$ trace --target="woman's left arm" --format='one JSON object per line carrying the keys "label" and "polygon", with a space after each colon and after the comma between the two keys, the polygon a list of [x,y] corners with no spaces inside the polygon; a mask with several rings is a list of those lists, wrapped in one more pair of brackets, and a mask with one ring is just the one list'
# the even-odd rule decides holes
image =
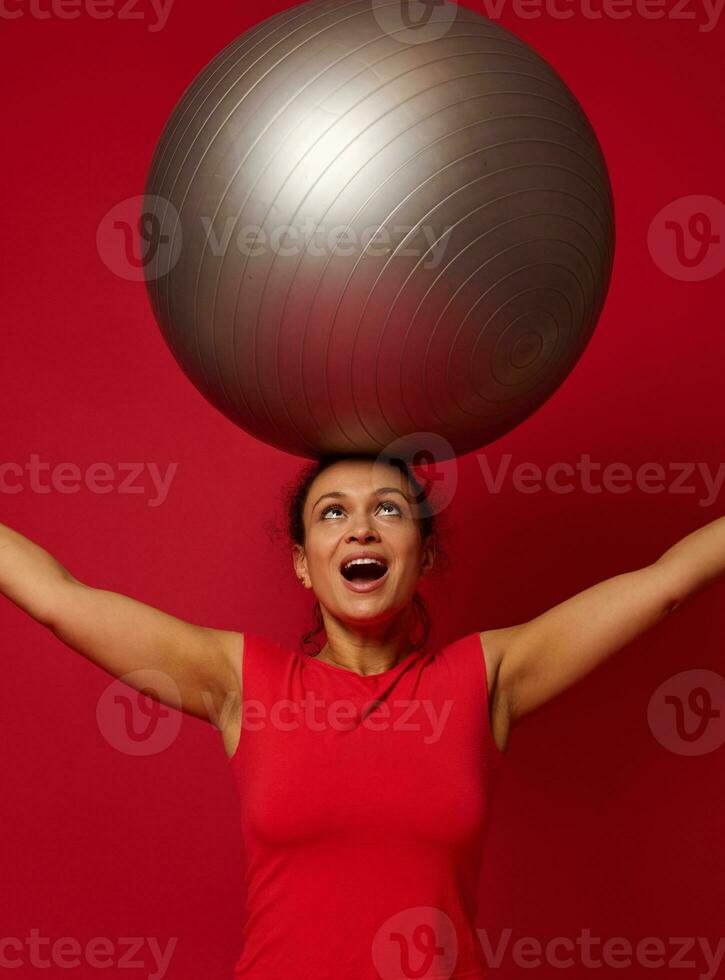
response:
{"label": "woman's left arm", "polygon": [[610,578],[576,595],[529,621],[513,627],[492,631],[502,652],[498,672],[499,693],[506,700],[510,719],[514,722],[565,690],[594,669],[607,658],[667,617],[693,595],[725,575],[725,516],[688,535],[666,551],[660,558],[648,566]]}

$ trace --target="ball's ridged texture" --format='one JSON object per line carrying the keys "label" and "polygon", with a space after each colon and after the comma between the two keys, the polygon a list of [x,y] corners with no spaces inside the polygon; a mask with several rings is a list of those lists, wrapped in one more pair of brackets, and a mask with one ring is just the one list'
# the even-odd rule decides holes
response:
{"label": "ball's ridged texture", "polygon": [[330,452],[377,453],[415,433],[437,433],[458,456],[489,443],[528,417],[559,387],[585,349],[599,317],[610,281],[614,249],[614,216],[610,181],[599,144],[583,109],[553,69],[530,47],[497,23],[456,4],[370,0],[312,0],[275,15],[233,41],[193,81],[173,111],[153,156],[145,193],[158,244],[145,269],[153,312],[178,363],[204,396],[243,429],[271,445],[307,458]]}

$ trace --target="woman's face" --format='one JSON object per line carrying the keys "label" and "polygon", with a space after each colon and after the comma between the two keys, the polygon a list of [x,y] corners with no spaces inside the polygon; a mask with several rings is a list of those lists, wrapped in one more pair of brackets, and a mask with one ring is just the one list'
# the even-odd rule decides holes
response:
{"label": "woman's face", "polygon": [[[306,533],[305,547],[294,546],[293,554],[296,573],[306,588],[312,588],[322,608],[343,622],[364,621],[369,624],[386,621],[410,604],[421,576],[431,568],[435,553],[432,537],[423,545],[414,516],[418,513],[412,490],[404,476],[397,468],[378,461],[346,460],[331,465],[318,476],[309,489],[303,514]],[[351,568],[344,576],[341,569],[346,560],[360,552],[382,557],[386,566],[385,575],[375,580],[371,577],[383,570],[369,565],[353,574]],[[368,587],[368,591],[359,591],[360,585]]]}

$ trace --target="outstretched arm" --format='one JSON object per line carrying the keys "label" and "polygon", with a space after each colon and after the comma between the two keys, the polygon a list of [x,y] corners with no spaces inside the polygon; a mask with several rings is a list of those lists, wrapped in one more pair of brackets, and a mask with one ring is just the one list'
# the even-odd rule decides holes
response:
{"label": "outstretched arm", "polygon": [[499,694],[506,702],[510,719],[514,722],[565,690],[594,669],[607,658],[667,617],[691,596],[725,575],[725,521],[723,517],[691,533],[666,551],[657,561],[642,568],[615,576],[579,593],[528,622],[509,628],[492,631],[501,652],[498,673]]}
{"label": "outstretched arm", "polygon": [[237,660],[241,652],[242,634],[194,625],[124,595],[91,587],[80,582],[46,551],[14,530],[0,524],[0,592],[72,648],[117,678],[143,668],[160,672],[158,689],[154,695],[157,700],[210,722],[221,730],[237,707],[234,702],[238,691]]}

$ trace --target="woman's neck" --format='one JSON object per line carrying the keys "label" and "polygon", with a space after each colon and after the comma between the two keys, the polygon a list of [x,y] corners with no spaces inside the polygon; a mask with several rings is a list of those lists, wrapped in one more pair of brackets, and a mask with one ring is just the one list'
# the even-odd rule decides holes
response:
{"label": "woman's neck", "polygon": [[397,622],[390,623],[384,631],[373,634],[352,631],[337,623],[331,623],[326,629],[327,638],[325,644],[315,659],[348,669],[362,675],[367,675],[381,673],[392,668],[412,650],[410,639],[411,616],[409,612]]}

